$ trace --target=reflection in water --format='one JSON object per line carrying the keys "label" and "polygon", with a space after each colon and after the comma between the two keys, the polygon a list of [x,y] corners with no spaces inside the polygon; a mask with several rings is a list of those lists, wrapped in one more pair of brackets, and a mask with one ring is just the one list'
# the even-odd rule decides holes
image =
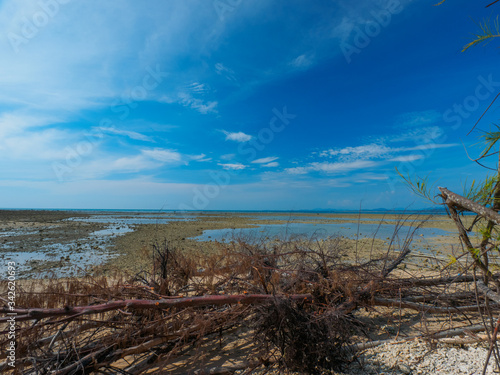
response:
{"label": "reflection in water", "polygon": [[[209,230],[205,230],[202,235],[192,238],[198,241],[212,241],[229,242],[238,238],[249,239],[276,238],[282,240],[288,240],[298,236],[312,237],[319,239],[323,239],[334,236],[340,236],[355,238],[358,234],[359,230],[359,237],[373,237],[381,239],[386,239],[394,234],[395,226],[387,224],[357,223],[325,224],[315,224],[289,223],[287,224],[279,224],[261,225],[251,228]],[[414,233],[428,237],[434,237],[440,235],[446,235],[451,232],[434,228],[420,228]],[[412,233],[413,228],[407,226],[403,226],[398,233],[399,238],[403,238]]]}

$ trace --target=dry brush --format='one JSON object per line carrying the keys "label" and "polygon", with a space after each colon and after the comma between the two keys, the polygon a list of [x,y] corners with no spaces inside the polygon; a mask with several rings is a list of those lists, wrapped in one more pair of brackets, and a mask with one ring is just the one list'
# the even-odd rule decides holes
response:
{"label": "dry brush", "polygon": [[[25,281],[19,285],[15,310],[4,307],[0,318],[2,346],[7,346],[8,313],[16,313],[16,372],[22,374],[59,374],[120,373],[127,374],[171,372],[212,373],[271,367],[314,374],[340,369],[355,357],[355,352],[372,341],[376,323],[370,321],[368,312],[384,309],[394,316],[410,310],[423,317],[436,315],[461,318],[471,324],[480,311],[497,309],[496,293],[483,283],[478,295],[473,272],[457,272],[457,264],[441,273],[412,274],[403,265],[411,254],[411,240],[415,227],[404,236],[393,236],[386,252],[366,251],[363,256],[356,256],[356,247],[339,237],[326,240],[262,241],[253,244],[242,241],[219,244],[220,250],[204,256],[182,252],[166,243],[153,245],[153,266],[150,271],[127,277],[123,273],[113,276],[63,280]],[[244,340],[248,344],[237,365],[217,367],[209,348],[215,344],[221,353],[228,341]],[[4,355],[0,370],[10,370]],[[436,332],[423,332],[423,336],[436,339]],[[2,283],[2,299],[6,298],[6,283]],[[452,335],[465,332],[463,328]]]}

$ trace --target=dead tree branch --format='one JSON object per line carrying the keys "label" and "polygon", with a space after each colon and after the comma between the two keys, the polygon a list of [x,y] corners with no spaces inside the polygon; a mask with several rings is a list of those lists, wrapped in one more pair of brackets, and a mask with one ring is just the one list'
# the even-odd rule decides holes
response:
{"label": "dead tree branch", "polygon": [[[214,295],[195,297],[188,297],[171,299],[151,300],[131,300],[115,301],[99,305],[60,308],[56,309],[9,309],[5,307],[0,311],[4,313],[17,313],[16,321],[38,320],[50,317],[67,316],[74,318],[84,315],[99,314],[114,310],[125,309],[162,309],[192,307],[197,307],[210,305],[243,304],[262,304],[277,299],[289,298],[293,300],[310,302],[313,298],[311,294],[306,294],[283,296],[248,294],[240,295]],[[8,317],[0,318],[0,323],[9,321]]]}

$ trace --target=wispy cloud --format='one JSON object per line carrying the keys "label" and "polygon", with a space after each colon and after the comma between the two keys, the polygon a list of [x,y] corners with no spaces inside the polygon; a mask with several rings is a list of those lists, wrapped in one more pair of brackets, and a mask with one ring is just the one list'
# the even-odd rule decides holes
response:
{"label": "wispy cloud", "polygon": [[37,116],[22,112],[5,112],[0,117],[0,160],[5,159],[31,160],[35,161],[44,160],[52,160],[66,156],[67,152],[64,150],[68,142],[74,139],[74,135],[67,129],[56,127],[63,119],[48,115],[41,115]]}
{"label": "wispy cloud", "polygon": [[220,156],[220,159],[225,160],[231,160],[235,158],[236,156],[236,154],[225,154]]}
{"label": "wispy cloud", "polygon": [[[361,159],[386,159],[390,161],[397,161],[398,154],[406,152],[455,147],[459,145],[455,143],[446,144],[430,143],[425,143],[420,145],[408,147],[391,147],[381,144],[372,143],[370,144],[352,147],[348,147],[335,149],[333,148],[321,151],[317,153],[318,156],[324,158],[337,158],[342,161],[349,161]],[[420,155],[420,159],[424,157],[424,155]],[[415,158],[415,154],[411,157]]]}
{"label": "wispy cloud", "polygon": [[190,155],[189,158],[191,160],[201,162],[208,162],[212,160],[212,158],[207,158],[205,154],[202,154],[198,155]]}
{"label": "wispy cloud", "polygon": [[309,163],[307,166],[301,167],[288,168],[284,170],[290,174],[306,174],[310,172],[321,172],[329,174],[340,173],[344,173],[357,170],[362,170],[367,168],[374,167],[377,163],[372,161],[364,160],[358,160],[360,161],[348,162],[337,162],[333,163],[323,162],[317,162]]}
{"label": "wispy cloud", "polygon": [[442,120],[442,114],[435,110],[428,110],[424,111],[410,112],[399,115],[396,119],[396,127],[416,127],[427,126],[435,123]]}
{"label": "wispy cloud", "polygon": [[109,178],[109,177],[117,174],[134,173],[140,173],[158,168],[164,165],[164,161],[157,160],[144,153],[132,156],[116,157],[108,157],[96,160],[92,160],[84,163],[75,168],[70,175],[64,177],[68,180],[86,180],[98,178]]}
{"label": "wispy cloud", "polygon": [[347,147],[339,149],[330,149],[319,152],[319,157],[343,157],[364,158],[369,159],[376,158],[380,158],[389,154],[395,152],[395,150],[391,148],[381,144],[370,144],[366,145],[351,147]]}
{"label": "wispy cloud", "polygon": [[150,142],[155,142],[153,138],[137,132],[125,130],[122,130],[115,128],[99,127],[95,128],[100,131],[105,133],[112,134],[120,135],[128,137],[131,139]]}
{"label": "wispy cloud", "polygon": [[202,84],[197,82],[194,82],[189,85],[188,84],[188,89],[193,92],[200,94],[206,93],[208,90],[208,89],[206,84]]}
{"label": "wispy cloud", "polygon": [[176,103],[195,110],[202,114],[217,113],[217,109],[218,101],[207,101],[198,98],[194,98],[191,94],[184,92],[180,92],[173,98],[169,96],[163,96],[158,100],[163,103],[172,104]]}
{"label": "wispy cloud", "polygon": [[26,130],[31,130],[63,122],[63,118],[45,114],[46,115],[37,115],[26,113],[22,112],[5,112],[0,115],[0,139],[9,135],[10,134],[19,134]]}
{"label": "wispy cloud", "polygon": [[152,149],[144,149],[141,151],[143,155],[145,155],[155,160],[160,161],[166,164],[174,164],[179,163],[187,165],[191,161],[203,162],[207,162],[212,160],[212,158],[207,158],[205,154],[191,155],[187,154],[183,154],[175,150],[158,148]]}
{"label": "wispy cloud", "polygon": [[296,68],[305,68],[311,66],[313,63],[313,57],[306,54],[303,54],[298,56],[290,62],[290,65]]}
{"label": "wispy cloud", "polygon": [[240,163],[227,163],[229,164],[218,163],[219,166],[223,167],[223,169],[230,170],[242,170],[246,168],[247,166]]}
{"label": "wispy cloud", "polygon": [[235,72],[221,63],[216,63],[214,67],[217,74],[222,76],[228,80],[233,82],[237,82],[237,80]]}
{"label": "wispy cloud", "polygon": [[438,149],[454,147],[460,146],[460,144],[456,143],[443,144],[429,143],[427,144],[422,144],[417,146],[411,147],[401,148],[401,151],[410,151],[423,150]]}
{"label": "wispy cloud", "polygon": [[182,154],[174,150],[156,148],[153,149],[146,149],[142,150],[142,154],[147,156],[155,160],[160,161],[165,163],[180,162],[182,161]]}
{"label": "wispy cloud", "polygon": [[444,134],[444,130],[438,126],[430,126],[426,127],[416,127],[406,132],[396,134],[383,138],[389,142],[405,142],[409,141],[422,144],[433,142],[438,139]]}
{"label": "wispy cloud", "polygon": [[424,155],[418,154],[420,155],[412,155],[400,156],[389,159],[389,161],[402,162],[410,162],[418,160],[424,159]]}
{"label": "wispy cloud", "polygon": [[257,159],[252,161],[252,163],[259,164],[267,164],[272,162],[278,159],[280,157],[265,157],[267,158],[263,158]]}
{"label": "wispy cloud", "polygon": [[239,142],[246,142],[252,139],[252,136],[249,135],[242,132],[229,132],[224,130],[220,130],[226,135],[226,138],[224,139]]}

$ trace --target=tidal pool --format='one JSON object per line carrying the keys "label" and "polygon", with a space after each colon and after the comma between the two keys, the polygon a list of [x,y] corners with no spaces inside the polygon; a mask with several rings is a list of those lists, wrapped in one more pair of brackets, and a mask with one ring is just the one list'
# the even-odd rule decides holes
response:
{"label": "tidal pool", "polygon": [[[43,244],[39,246],[38,251],[20,251],[16,249],[10,250],[11,246],[9,243],[2,245],[3,250],[8,250],[0,252],[0,259],[4,262],[14,261],[18,270],[23,278],[31,277],[35,278],[51,276],[62,277],[82,275],[87,268],[104,263],[117,255],[108,251],[112,239],[123,234],[134,231],[132,227],[124,224],[114,224],[105,229],[95,231],[90,233],[87,237],[65,243],[53,243]],[[27,234],[23,231],[19,231],[18,234]]]}
{"label": "tidal pool", "polygon": [[[250,228],[206,230],[199,236],[191,238],[198,241],[210,241],[229,242],[238,239],[250,240],[271,239],[289,240],[295,237],[305,237],[319,239],[323,239],[334,236],[342,236],[352,238],[361,237],[378,238],[384,240],[393,236],[396,226],[388,224],[356,223],[320,224],[288,223],[286,224],[275,224],[261,225]],[[415,235],[422,235],[425,237],[432,237],[450,234],[450,232],[441,229],[433,228],[421,228],[416,230]],[[412,232],[413,228],[406,226],[399,228],[398,238],[404,238]]]}

